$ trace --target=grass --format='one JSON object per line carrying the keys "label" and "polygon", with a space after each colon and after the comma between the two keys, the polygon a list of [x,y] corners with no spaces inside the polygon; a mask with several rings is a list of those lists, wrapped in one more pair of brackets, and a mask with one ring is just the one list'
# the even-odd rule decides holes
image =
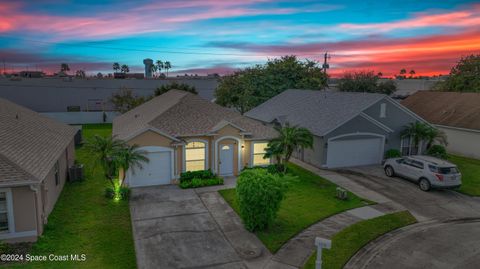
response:
{"label": "grass", "polygon": [[[66,183],[53,211],[50,215],[44,232],[30,252],[33,255],[46,255],[53,254],[57,255],[86,254],[86,262],[37,262],[18,264],[14,265],[15,268],[136,268],[136,263],[128,202],[108,200],[104,196],[104,189],[111,184],[104,178],[100,167],[92,168],[94,161],[82,146],[76,149],[76,157],[79,162],[85,164],[85,171],[86,179],[82,182]],[[106,136],[111,134],[111,124],[100,124],[98,125],[85,125],[83,129],[84,140],[96,134]]]}
{"label": "grass", "polygon": [[[333,236],[332,241],[332,248],[323,250],[322,252],[323,260],[322,268],[331,269],[341,269],[349,260],[352,256],[364,246],[371,241],[386,233],[399,228],[415,223],[416,219],[407,211],[404,211],[386,215],[372,219],[359,222],[350,226]],[[315,269],[316,251],[309,259],[303,269]]]}
{"label": "grass", "polygon": [[[336,185],[294,164],[289,164],[288,168],[291,174],[297,176],[297,180],[290,185],[285,198],[281,205],[276,219],[271,227],[264,231],[255,232],[258,237],[272,253],[276,252],[281,246],[291,238],[309,226],[321,220],[330,216],[346,210],[366,205],[371,202],[365,201],[349,192],[349,200],[343,201],[335,198]],[[239,210],[235,189],[219,190],[219,192],[238,214]]]}
{"label": "grass", "polygon": [[480,160],[464,157],[453,155],[449,155],[448,160],[453,163],[457,165],[462,174],[462,186],[457,190],[460,192],[469,195],[476,196],[480,196]]}

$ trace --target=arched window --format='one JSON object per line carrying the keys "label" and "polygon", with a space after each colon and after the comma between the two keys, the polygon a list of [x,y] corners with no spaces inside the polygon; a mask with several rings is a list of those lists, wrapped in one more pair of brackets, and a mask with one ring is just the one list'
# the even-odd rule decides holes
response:
{"label": "arched window", "polygon": [[193,141],[195,142],[189,142],[185,147],[185,171],[190,171],[205,170],[206,168],[206,143],[198,141]]}

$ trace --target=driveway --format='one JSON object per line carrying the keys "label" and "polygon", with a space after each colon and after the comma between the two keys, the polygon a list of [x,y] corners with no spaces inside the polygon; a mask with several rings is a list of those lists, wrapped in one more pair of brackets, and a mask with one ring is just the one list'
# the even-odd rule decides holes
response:
{"label": "driveway", "polygon": [[138,268],[242,268],[246,268],[234,249],[228,241],[198,195],[192,190],[183,190],[175,186],[162,186],[158,187],[133,188],[130,206]]}
{"label": "driveway", "polygon": [[432,190],[428,192],[424,192],[419,189],[417,184],[401,178],[395,177],[390,178],[385,175],[381,166],[366,166],[337,171],[356,183],[376,192],[401,205],[409,210],[419,221],[434,220],[442,220],[466,218],[480,218],[480,198],[467,196],[451,190]]}

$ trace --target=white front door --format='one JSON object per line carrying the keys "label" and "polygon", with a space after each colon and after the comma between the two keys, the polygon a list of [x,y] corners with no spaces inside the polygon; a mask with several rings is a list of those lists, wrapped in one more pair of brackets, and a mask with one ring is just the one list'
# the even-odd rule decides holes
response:
{"label": "white front door", "polygon": [[223,144],[225,145],[220,145],[219,160],[219,174],[222,175],[233,175],[234,150],[234,145],[232,144]]}
{"label": "white front door", "polygon": [[328,143],[327,162],[327,167],[330,168],[367,165],[376,164],[380,164],[383,156],[383,140],[379,137],[377,138],[369,138],[345,140],[332,141]]}

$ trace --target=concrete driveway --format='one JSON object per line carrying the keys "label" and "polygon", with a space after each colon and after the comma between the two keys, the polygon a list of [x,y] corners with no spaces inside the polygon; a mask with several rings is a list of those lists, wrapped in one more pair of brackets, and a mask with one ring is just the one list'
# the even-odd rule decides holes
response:
{"label": "concrete driveway", "polygon": [[157,187],[133,188],[130,206],[138,268],[246,268],[234,249],[228,241],[198,195],[192,190],[183,190],[175,186],[163,186]]}

